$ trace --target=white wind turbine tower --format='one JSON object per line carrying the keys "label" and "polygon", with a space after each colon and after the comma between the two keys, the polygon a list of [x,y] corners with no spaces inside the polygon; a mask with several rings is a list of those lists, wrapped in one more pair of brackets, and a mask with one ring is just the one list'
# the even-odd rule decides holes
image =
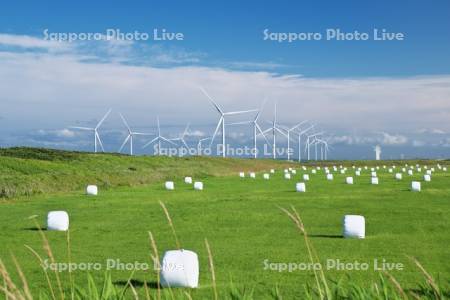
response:
{"label": "white wind turbine tower", "polygon": [[97,124],[94,128],[84,127],[72,126],[69,128],[83,130],[88,131],[92,131],[94,134],[94,151],[96,154],[98,149],[97,143],[99,144],[102,150],[102,152],[105,152],[102,142],[99,135],[98,130],[103,123],[112,111],[110,108],[105,115],[103,117]]}
{"label": "white wind turbine tower", "polygon": [[257,149],[257,137],[258,135],[262,135],[265,140],[268,144],[270,144],[261,128],[258,123],[258,120],[265,104],[266,100],[264,100],[263,105],[262,103],[261,107],[253,120],[253,121],[238,122],[229,124],[230,125],[238,125],[249,124],[253,124],[253,131],[254,137],[253,135],[254,149],[254,157],[256,160],[258,154]]}
{"label": "white wind turbine tower", "polygon": [[204,89],[200,87],[200,89],[203,93],[210,101],[214,106],[220,115],[220,117],[217,126],[213,135],[211,139],[210,146],[212,146],[212,145],[220,127],[222,127],[222,157],[226,157],[226,132],[225,117],[227,116],[243,114],[258,111],[257,109],[241,111],[229,112],[224,112],[218,105],[209,95]]}
{"label": "white wind turbine tower", "polygon": [[301,146],[301,136],[305,134],[309,131],[313,129],[314,127],[314,125],[311,125],[305,129],[298,132],[298,161],[301,162],[301,151],[302,153]]}
{"label": "white wind turbine tower", "polygon": [[316,138],[317,142],[320,143],[321,147],[320,149],[321,153],[321,160],[327,160],[327,155],[329,151],[330,147],[329,148],[328,142],[327,140]]}
{"label": "white wind turbine tower", "polygon": [[136,132],[132,131],[129,125],[124,117],[121,113],[119,113],[120,117],[121,117],[122,121],[126,127],[128,132],[128,134],[125,139],[118,152],[122,152],[123,149],[129,140],[130,144],[130,155],[133,155],[133,137],[137,135],[146,136],[154,135],[155,134],[145,133]]}
{"label": "white wind turbine tower", "polygon": [[376,159],[377,161],[381,159],[381,147],[380,145],[376,145],[374,148]]}
{"label": "white wind turbine tower", "polygon": [[174,145],[176,145],[175,143],[164,137],[161,134],[160,126],[159,117],[157,117],[157,122],[158,136],[144,145],[143,148],[145,148],[151,144],[157,141],[158,150],[157,152],[159,156],[161,152],[161,142],[164,141]]}

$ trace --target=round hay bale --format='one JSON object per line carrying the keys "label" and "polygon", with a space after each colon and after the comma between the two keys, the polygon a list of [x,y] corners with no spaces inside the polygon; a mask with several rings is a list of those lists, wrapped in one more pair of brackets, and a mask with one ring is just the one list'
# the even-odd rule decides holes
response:
{"label": "round hay bale", "polygon": [[187,184],[192,184],[192,177],[185,177],[184,182]]}
{"label": "round hay bale", "polygon": [[94,195],[94,196],[98,195],[98,187],[95,185],[88,185],[86,188],[86,194],[89,195]]}
{"label": "round hay bale", "polygon": [[365,219],[363,216],[357,215],[345,215],[343,219],[343,234],[344,238],[355,238],[364,239],[365,237]]}
{"label": "round hay bale", "polygon": [[305,183],[301,182],[302,183],[297,183],[296,186],[296,191],[299,192],[306,192],[306,187]]}
{"label": "round hay bale", "polygon": [[47,230],[56,231],[67,231],[69,228],[69,216],[67,212],[65,211],[50,211],[47,216]]}
{"label": "round hay bale", "polygon": [[194,183],[194,189],[197,190],[203,190],[203,182],[200,182],[198,181]]}
{"label": "round hay bale", "polygon": [[333,180],[333,174],[327,174],[326,177],[327,180]]}
{"label": "round hay bale", "polygon": [[165,184],[165,189],[168,190],[174,190],[174,182],[172,181],[166,181]]}
{"label": "round hay bale", "polygon": [[353,184],[354,183],[353,178],[354,177],[346,177],[346,183],[349,184]]}
{"label": "round hay bale", "polygon": [[411,188],[412,191],[415,192],[420,192],[421,190],[421,183],[417,181],[412,181]]}
{"label": "round hay bale", "polygon": [[310,178],[309,174],[303,174],[303,180],[305,181],[309,181],[310,179]]}
{"label": "round hay bale", "polygon": [[176,287],[197,288],[199,279],[199,263],[197,254],[193,251],[183,250],[170,250],[165,252],[162,259],[160,275],[162,287],[167,287],[172,288]]}
{"label": "round hay bale", "polygon": [[371,180],[371,184],[374,185],[378,185],[379,184],[379,180],[378,177],[372,177]]}

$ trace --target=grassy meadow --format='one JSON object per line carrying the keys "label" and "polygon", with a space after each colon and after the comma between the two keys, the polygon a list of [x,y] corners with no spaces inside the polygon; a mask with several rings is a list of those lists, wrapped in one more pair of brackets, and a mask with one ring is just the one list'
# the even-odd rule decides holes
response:
{"label": "grassy meadow", "polygon": [[[396,181],[383,167],[378,170],[379,185],[370,185],[370,170],[363,170],[361,176],[355,176],[351,165],[374,165],[374,162],[328,162],[327,165],[347,165],[346,175],[334,172],[334,181],[326,180],[323,169],[311,174],[311,164],[304,164],[309,170],[303,171],[300,164],[265,160],[205,158],[132,157],[109,154],[100,155],[37,149],[18,148],[0,150],[0,257],[14,280],[20,283],[20,275],[15,269],[12,254],[17,258],[33,294],[48,293],[48,284],[37,259],[24,245],[31,247],[45,258],[42,239],[34,220],[44,229],[47,212],[51,210],[66,210],[70,216],[70,261],[80,263],[100,263],[103,269],[89,272],[100,289],[105,273],[107,259],[128,263],[140,262],[153,266],[148,232],[152,231],[160,256],[167,250],[176,248],[176,243],[168,222],[159,202],[163,202],[170,213],[181,247],[197,252],[200,262],[200,288],[193,290],[174,290],[174,297],[213,299],[213,285],[205,242],[206,237],[211,249],[219,298],[240,299],[301,299],[306,297],[305,286],[315,284],[312,270],[281,271],[273,269],[274,263],[306,264],[310,262],[304,238],[292,221],[280,208],[296,207],[303,221],[311,243],[324,267],[330,261],[345,263],[368,263],[369,270],[340,270],[331,268],[324,272],[331,282],[340,280],[343,286],[371,287],[383,272],[374,268],[374,261],[403,264],[403,270],[387,270],[406,292],[421,296],[420,285],[425,282],[424,275],[408,256],[416,258],[438,283],[447,297],[450,274],[450,217],[450,171],[435,170],[431,182],[423,182],[423,171]],[[125,287],[129,279],[140,298],[146,298],[144,284],[148,285],[151,298],[157,295],[157,278],[153,269],[133,271],[125,270],[111,270],[111,280],[115,287]],[[360,214],[366,217],[366,239],[342,239],[342,217],[346,214]],[[67,232],[44,231],[57,261],[68,262]],[[204,182],[204,191],[196,191],[182,180],[185,175]],[[88,272],[79,270],[72,273],[76,285],[86,286]],[[306,184],[306,193],[295,193],[295,184],[302,181],[303,173],[309,173],[311,178]],[[99,196],[87,197],[83,192],[87,183],[99,185]],[[436,161],[388,162],[377,165],[421,164],[436,167]],[[298,170],[290,181],[283,178],[283,169],[289,166]],[[68,272],[60,272],[65,292],[69,294],[70,278]],[[240,170],[257,172],[257,179],[237,177]],[[410,192],[412,180],[422,181],[422,190],[418,193]],[[168,179],[175,181],[175,191],[165,191],[163,184]],[[262,174],[272,168],[277,169],[269,180],[263,180]],[[354,176],[355,185],[345,185],[345,176]],[[133,292],[128,288],[125,296],[133,299]]]}

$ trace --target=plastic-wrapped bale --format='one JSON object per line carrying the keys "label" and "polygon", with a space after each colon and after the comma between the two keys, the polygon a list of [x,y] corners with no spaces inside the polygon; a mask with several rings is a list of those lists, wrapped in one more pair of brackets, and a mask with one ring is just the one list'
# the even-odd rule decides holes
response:
{"label": "plastic-wrapped bale", "polygon": [[333,180],[333,174],[327,174],[326,177],[327,180]]}
{"label": "plastic-wrapped bale", "polygon": [[330,174],[330,170],[329,169],[325,169],[325,173],[328,174]]}
{"label": "plastic-wrapped bale", "polygon": [[310,180],[309,174],[303,174],[303,180],[308,181]]}
{"label": "plastic-wrapped bale", "polygon": [[411,190],[414,192],[420,192],[421,190],[421,183],[417,181],[413,181],[411,185]]}
{"label": "plastic-wrapped bale", "polygon": [[371,180],[371,184],[374,185],[378,185],[379,182],[378,177],[372,177]]}
{"label": "plastic-wrapped bale", "polygon": [[50,211],[47,216],[47,230],[58,231],[67,231],[69,228],[69,216],[67,212],[63,211]]}
{"label": "plastic-wrapped bale", "polygon": [[429,169],[433,172],[435,172],[435,168],[433,167]]}
{"label": "plastic-wrapped bale", "polygon": [[306,171],[308,169],[304,166],[302,166],[302,170]]}
{"label": "plastic-wrapped bale", "polygon": [[427,170],[426,173],[427,175],[431,175],[432,173],[432,171],[431,170]]}
{"label": "plastic-wrapped bale", "polygon": [[284,173],[289,173],[289,170],[288,169],[284,169]]}
{"label": "plastic-wrapped bale", "polygon": [[447,167],[443,167],[442,171],[443,170],[445,173],[447,171]]}
{"label": "plastic-wrapped bale", "polygon": [[195,182],[194,185],[194,189],[197,190],[203,190],[203,182]]}
{"label": "plastic-wrapped bale", "polygon": [[346,183],[349,184],[353,184],[353,177],[346,177]]}
{"label": "plastic-wrapped bale", "polygon": [[291,171],[292,171],[292,167],[289,167],[288,170]]}
{"label": "plastic-wrapped bale", "polygon": [[292,175],[293,174],[296,174],[297,173],[295,169],[291,170]]}
{"label": "plastic-wrapped bale", "polygon": [[361,171],[360,170],[356,170],[355,173],[356,176],[360,176],[361,175]]}
{"label": "plastic-wrapped bale", "polygon": [[393,173],[393,169],[391,168],[389,168],[388,171],[389,173]]}
{"label": "plastic-wrapped bale", "polygon": [[160,280],[161,286],[173,288],[177,287],[196,288],[198,287],[199,275],[199,263],[197,254],[191,251],[181,249],[183,250],[171,250],[164,253],[161,264]]}
{"label": "plastic-wrapped bale", "polygon": [[420,168],[421,167],[417,168],[417,172],[421,172],[423,170]]}
{"label": "plastic-wrapped bale", "polygon": [[413,171],[412,170],[408,170],[408,175],[411,175],[409,176],[413,175]]}
{"label": "plastic-wrapped bale", "polygon": [[306,187],[305,183],[301,182],[302,183],[297,183],[296,186],[296,191],[299,192],[306,192]]}
{"label": "plastic-wrapped bale", "polygon": [[402,168],[402,172],[406,172],[406,168]]}
{"label": "plastic-wrapped bale", "polygon": [[285,179],[291,179],[291,174],[289,173],[285,173],[284,176]]}
{"label": "plastic-wrapped bale", "polygon": [[371,177],[377,177],[377,173],[374,171],[371,172]]}
{"label": "plastic-wrapped bale", "polygon": [[345,169],[341,169],[340,172],[341,174],[345,174]]}
{"label": "plastic-wrapped bale", "polygon": [[186,184],[192,184],[192,177],[185,177],[184,181],[185,181]]}
{"label": "plastic-wrapped bale", "polygon": [[396,173],[395,175],[395,179],[400,180],[402,179],[402,174],[400,173]]}
{"label": "plastic-wrapped bale", "polygon": [[86,194],[89,195],[98,195],[98,187],[95,185],[88,185],[86,188]]}
{"label": "plastic-wrapped bale", "polygon": [[269,173],[264,173],[263,176],[263,178],[267,180],[271,178],[270,177]]}
{"label": "plastic-wrapped bale", "polygon": [[367,170],[369,168],[366,166],[364,166],[364,169]]}
{"label": "plastic-wrapped bale", "polygon": [[376,171],[375,170],[375,168],[371,167],[370,170],[372,172]]}
{"label": "plastic-wrapped bale", "polygon": [[270,173],[274,174],[276,172],[274,171],[276,170],[272,169],[271,168]]}
{"label": "plastic-wrapped bale", "polygon": [[321,170],[321,167],[319,166],[316,167],[317,170]]}
{"label": "plastic-wrapped bale", "polygon": [[317,173],[316,169],[312,169],[311,172],[312,174],[316,174]]}
{"label": "plastic-wrapped bale", "polygon": [[355,238],[364,239],[365,237],[365,219],[363,216],[357,215],[345,215],[343,219],[343,234],[344,238]]}
{"label": "plastic-wrapped bale", "polygon": [[240,172],[239,175],[239,177],[244,178],[245,178],[245,173],[244,172]]}
{"label": "plastic-wrapped bale", "polygon": [[424,177],[424,181],[429,182],[431,181],[431,175],[427,174],[425,174]]}
{"label": "plastic-wrapped bale", "polygon": [[165,185],[166,190],[174,190],[174,182],[172,181],[167,181],[166,180]]}
{"label": "plastic-wrapped bale", "polygon": [[256,174],[254,172],[250,172],[249,174],[250,178],[256,178]]}

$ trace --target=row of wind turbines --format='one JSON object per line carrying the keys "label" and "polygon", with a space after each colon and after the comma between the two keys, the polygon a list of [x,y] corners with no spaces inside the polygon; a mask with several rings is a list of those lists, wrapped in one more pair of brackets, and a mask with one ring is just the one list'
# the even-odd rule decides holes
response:
{"label": "row of wind turbines", "polygon": [[[253,133],[253,152],[254,158],[258,158],[258,138],[261,137],[271,148],[272,159],[276,159],[279,154],[277,150],[277,141],[280,136],[287,139],[287,149],[286,154],[288,160],[293,160],[294,151],[291,147],[293,142],[297,144],[298,161],[302,161],[302,137],[306,139],[303,151],[306,155],[307,160],[311,160],[311,149],[314,147],[315,160],[327,160],[330,147],[323,131],[319,132],[315,130],[315,125],[306,120],[289,127],[279,124],[277,118],[277,101],[275,103],[273,119],[270,123],[271,127],[263,130],[258,122],[267,100],[264,100],[260,108],[246,110],[225,112],[218,104],[204,89],[200,87],[200,91],[206,96],[219,114],[219,119],[212,137],[199,138],[197,145],[198,154],[200,155],[204,143],[209,140],[209,148],[211,148],[217,135],[221,130],[222,142],[221,140],[222,157],[226,157],[227,153],[226,128],[233,126],[240,126],[251,125]],[[174,146],[181,146],[189,150],[190,148],[185,139],[189,134],[189,130],[190,124],[188,124],[182,133],[177,138],[169,138],[162,135],[159,117],[157,117],[157,133],[149,133],[139,132],[132,130],[124,116],[120,113],[118,113],[127,130],[127,134],[118,151],[122,152],[129,143],[129,154],[134,155],[133,141],[136,136],[156,136],[142,147],[145,148],[156,143],[156,153],[160,155],[163,142]],[[105,152],[104,147],[99,133],[99,129],[111,113],[111,108],[94,127],[88,127],[72,126],[69,128],[80,130],[93,132],[94,136],[94,152],[98,153],[100,145],[101,152]],[[253,113],[257,113],[254,117],[248,121],[236,122],[227,122],[230,116],[243,115],[247,115]],[[267,136],[272,138],[270,143]]]}

